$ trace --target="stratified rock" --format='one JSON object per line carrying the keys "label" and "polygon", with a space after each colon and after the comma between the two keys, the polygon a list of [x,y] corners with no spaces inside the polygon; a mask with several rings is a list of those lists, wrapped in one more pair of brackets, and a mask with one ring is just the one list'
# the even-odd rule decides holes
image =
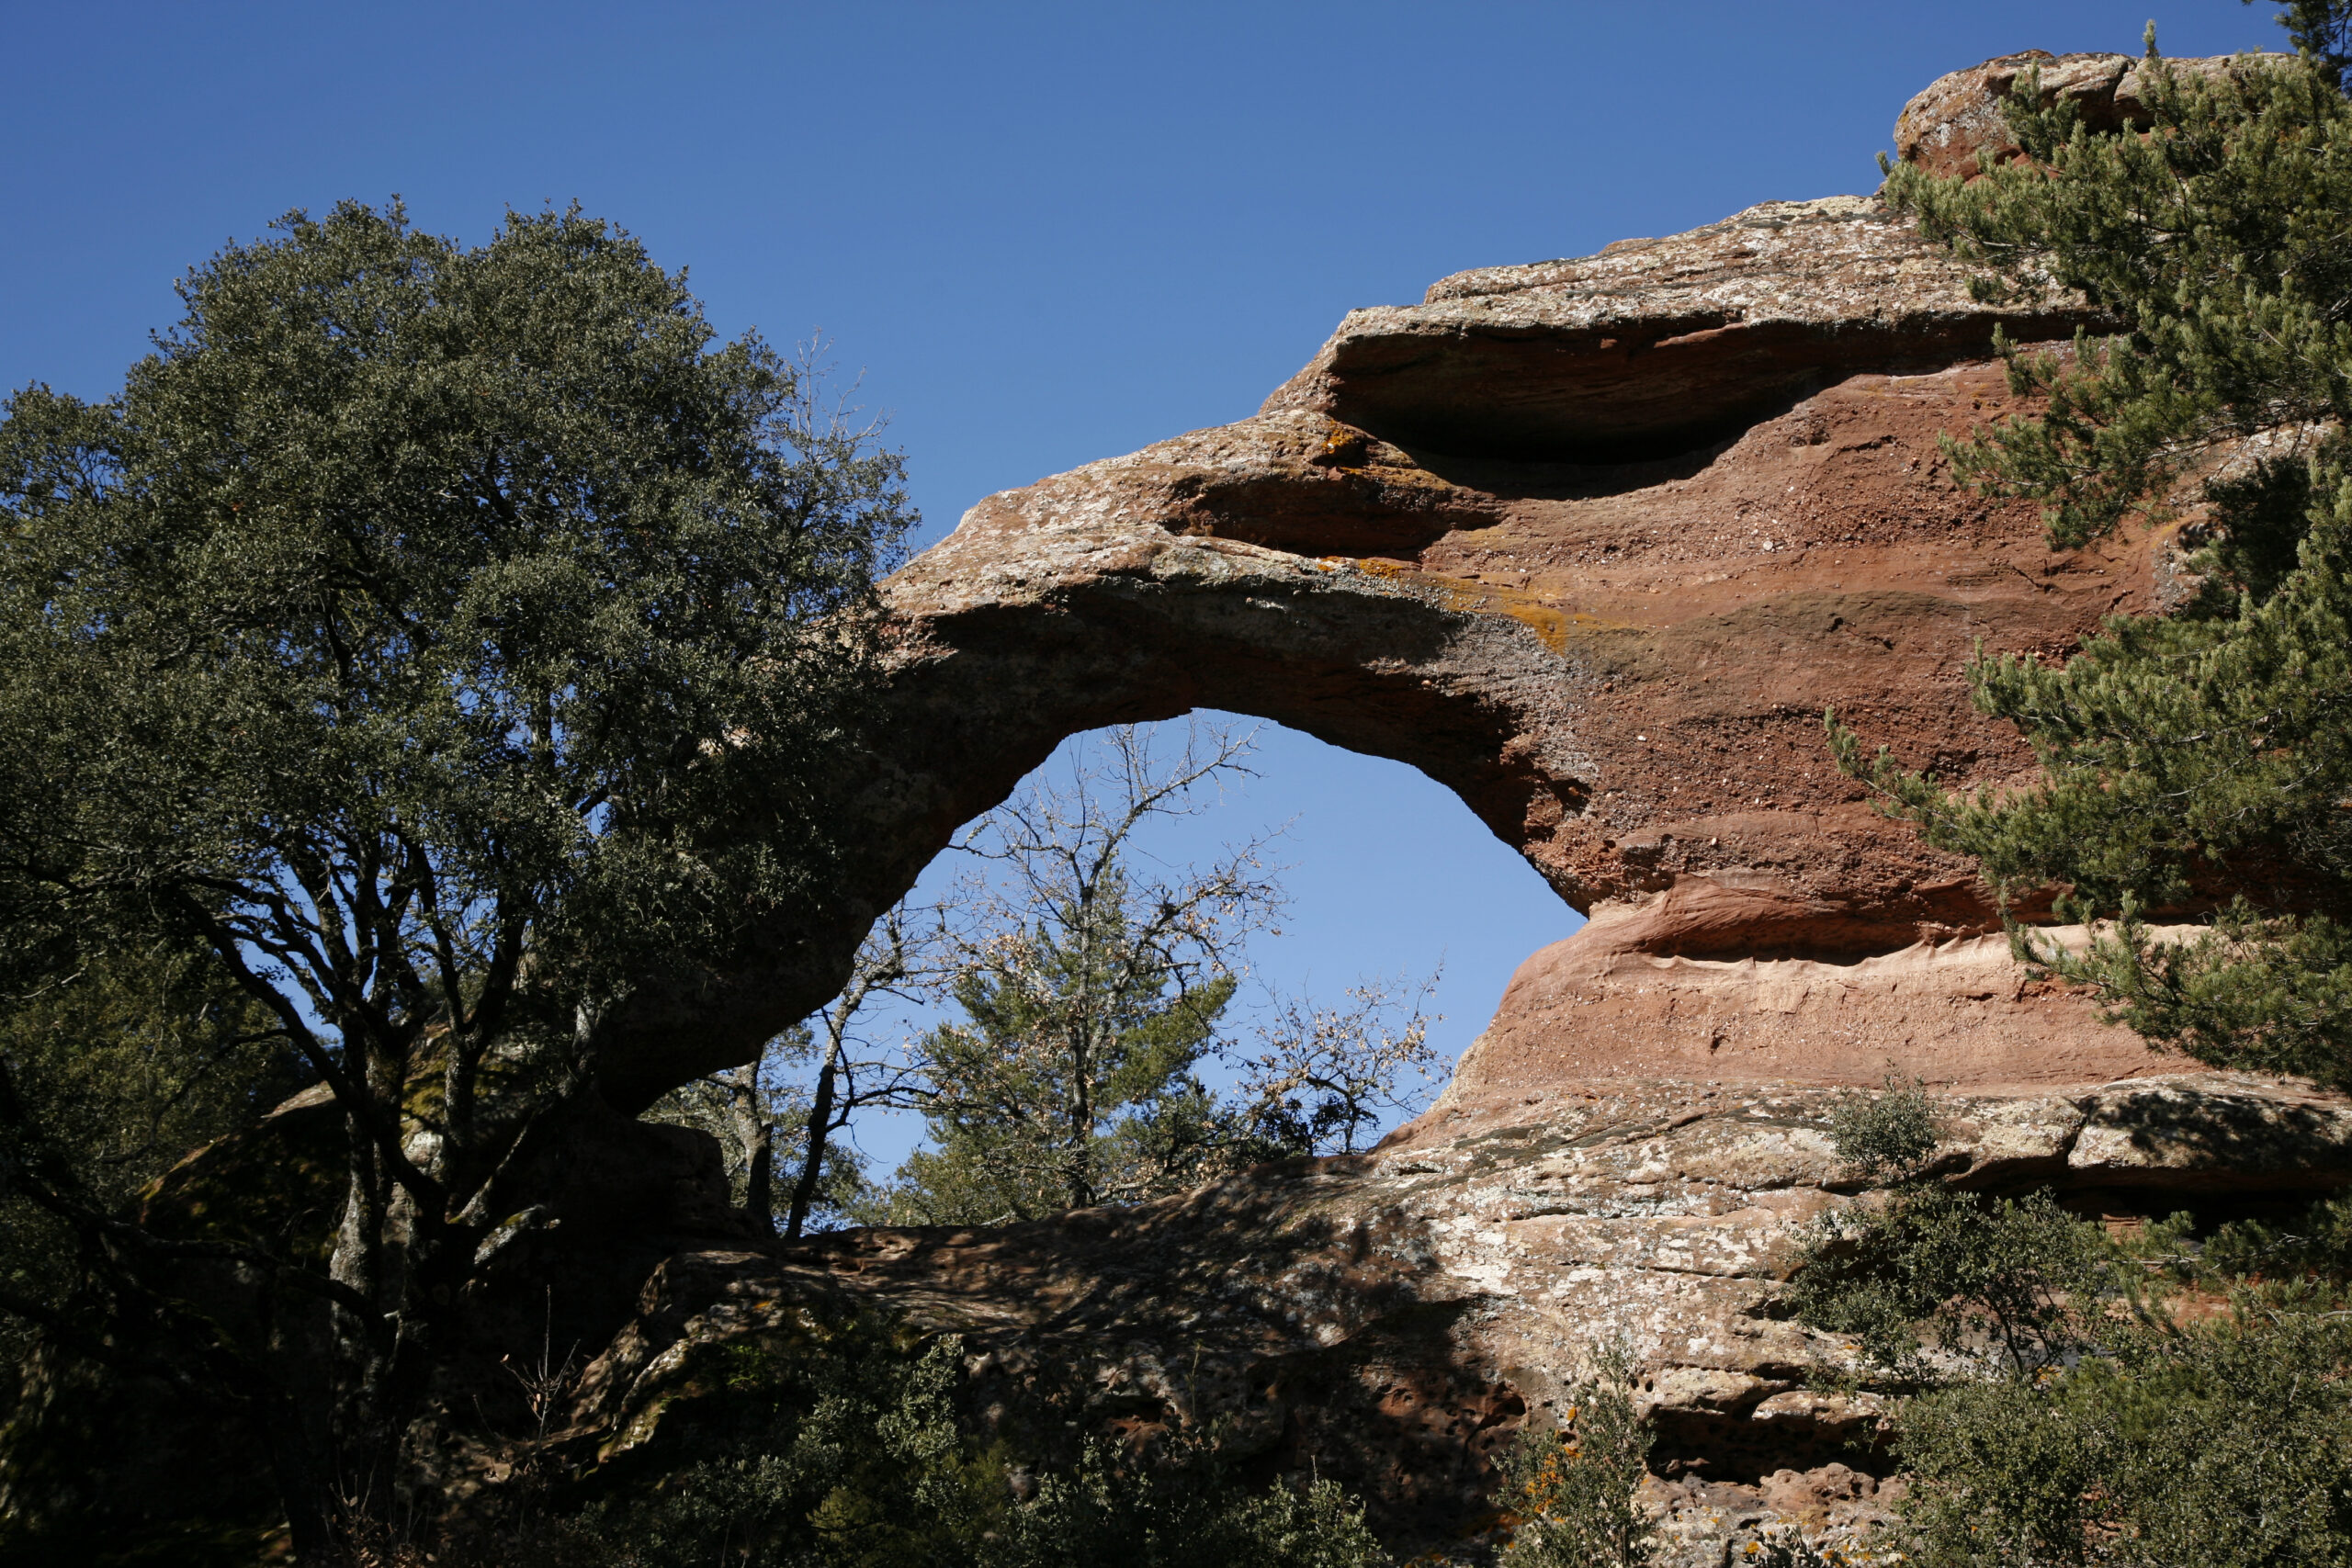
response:
{"label": "stratified rock", "polygon": [[1763,203],[1717,223],[1668,239],[1623,241],[1589,258],[1466,271],[1431,285],[1422,305],[1352,310],[1311,365],[1270,399],[1263,412],[1308,408],[1402,445],[1466,457],[1610,464],[1690,453],[1860,370],[1932,370],[1988,354],[1996,328],[2053,336],[2099,318],[2078,299],[2059,297],[1993,307],[1970,299],[1965,267],[1920,243],[1909,224],[1870,197],[1841,197]]}
{"label": "stratified rock", "polygon": [[[1937,437],[2015,410],[2001,368],[1980,358],[1994,316],[1967,317],[1980,341],[1962,354],[1945,334],[1962,309],[1948,265],[1898,220],[1857,201],[1789,226],[1867,255],[1883,285],[1831,308],[1788,303],[1811,335],[1769,378],[1778,402],[1741,432],[1669,458],[1532,464],[1414,449],[1309,407],[1292,405],[984,500],[955,533],[886,583],[895,683],[871,741],[876,771],[859,835],[875,855],[862,906],[885,908],[962,822],[998,802],[1068,734],[1212,706],[1266,716],[1347,748],[1408,761],[1444,784],[1592,920],[1577,962],[1605,970],[1618,951],[1705,963],[1849,962],[1985,934],[1997,921],[1972,867],[1883,819],[1831,764],[1820,726],[1825,706],[1903,756],[1965,784],[2020,777],[2033,761],[2014,731],[1973,711],[1961,670],[1975,647],[2059,655],[2110,612],[2155,607],[2169,578],[2165,538],[2138,536],[2053,557],[2031,507],[1979,499],[1952,485]],[[1869,1055],[1939,1079],[2017,1083],[2046,1078],[2032,1059],[2052,1029],[2076,1042],[2073,1082],[2134,1071],[2140,1049],[2067,999],[2023,996],[2003,972],[1984,1011],[2055,1010],[1963,1063],[1891,1036]],[[1729,270],[1754,233],[1734,222],[1632,253],[1612,273],[1616,330],[1687,319],[1687,278],[1712,254]],[[614,1054],[606,1080],[627,1100],[741,1052],[732,1031],[645,1032],[641,1055]],[[837,971],[814,965],[742,978],[746,1032],[773,1029],[829,994]],[[1616,1022],[1593,1015],[1592,1047],[1658,1028],[1679,1061],[1724,1045],[1695,1012],[1635,1005]],[[1817,1067],[1815,1033],[1775,1025],[1742,1072],[1852,1080],[1852,1062]],[[1529,400],[1501,374],[1444,393],[1446,418],[1521,417]],[[1555,344],[1553,389],[1622,382],[1622,354]],[[1708,981],[1743,1019],[1779,1016],[1787,987],[1768,972]],[[2018,337],[2071,332],[2081,308],[2063,300],[2007,318]],[[1789,402],[1784,376],[1815,377],[1817,390]],[[1725,407],[1752,396],[1729,370]]]}
{"label": "stratified rock", "polygon": [[[1631,1083],[1620,1077],[1555,1095],[1520,1124],[1362,1156],[1272,1166],[1175,1200],[992,1230],[861,1231],[823,1237],[773,1257],[743,1252],[681,1255],[650,1283],[638,1322],[589,1371],[562,1447],[595,1464],[658,1452],[670,1419],[721,1383],[729,1348],[797,1329],[800,1311],[883,1310],[922,1331],[962,1336],[971,1408],[1005,1413],[1052,1408],[1090,1432],[1109,1425],[1136,1439],[1154,1429],[1220,1422],[1237,1448],[1271,1473],[1334,1477],[1362,1492],[1396,1555],[1457,1547],[1487,1526],[1497,1451],[1523,1423],[1548,1424],[1598,1349],[1621,1342],[1643,1368],[1637,1400],[1657,1435],[1648,1501],[1670,1529],[1677,1564],[1713,1564],[1758,1529],[1797,1524],[1816,1539],[1846,1537],[1883,1517],[1893,1458],[1875,1443],[1886,1409],[1846,1343],[1795,1324],[1781,1302],[1797,1232],[1811,1220],[1872,1198],[1827,1137],[1839,1093],[1792,1084]],[[1965,1185],[2007,1191],[2045,1183],[2091,1215],[2157,1214],[2202,1196],[2304,1196],[2352,1181],[2352,1106],[2255,1079],[2202,1073],[2030,1097],[1959,1096],[1943,1100],[1935,1166]]]}
{"label": "stratified rock", "polygon": [[[831,994],[861,924],[898,897],[959,825],[995,804],[1070,733],[1206,707],[1238,710],[1422,769],[1517,848],[1591,924],[1528,964],[1451,1098],[1495,1114],[1550,1084],[1611,1072],[1872,1082],[1890,1066],[1958,1086],[2099,1082],[2159,1066],[2077,998],[2029,983],[1994,942],[1997,911],[1969,862],[1925,847],[1830,763],[1823,710],[1956,784],[1999,784],[2034,776],[2029,749],[1970,705],[1962,668],[1976,649],[2061,658],[2109,614],[2158,611],[2182,592],[2171,526],[2053,554],[2033,509],[1956,487],[1938,441],[2024,411],[1988,352],[1996,328],[2021,341],[2066,339],[2094,315],[2075,298],[1976,303],[1952,261],[1870,197],[1761,205],[1683,236],[1623,243],[1592,258],[1459,274],[1418,306],[1358,311],[1261,414],[990,497],[884,586],[893,684],[865,742],[871,772],[854,836],[871,856],[836,906],[779,932],[770,963],[695,990],[692,1030],[653,1009],[605,1055],[605,1085],[624,1104],[730,1060]],[[2015,61],[1944,80],[1905,114],[1910,156],[1983,145],[1979,113]],[[2115,107],[2129,71],[2075,61],[2050,79]]]}

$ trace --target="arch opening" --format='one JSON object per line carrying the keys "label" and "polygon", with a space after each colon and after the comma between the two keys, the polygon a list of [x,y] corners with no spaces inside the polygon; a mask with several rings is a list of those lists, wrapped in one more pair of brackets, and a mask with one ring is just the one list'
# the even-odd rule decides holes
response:
{"label": "arch opening", "polygon": [[[1136,852],[1153,874],[1209,863],[1232,844],[1266,838],[1288,900],[1272,928],[1250,938],[1243,982],[1223,1021],[1226,1038],[1243,1045],[1264,1022],[1272,997],[1304,998],[1329,1006],[1360,980],[1435,977],[1430,1041],[1439,1063],[1430,1093],[1487,1022],[1514,972],[1529,954],[1579,930],[1584,920],[1510,844],[1498,838],[1445,786],[1409,764],[1338,746],[1302,730],[1230,710],[1206,709],[1148,725],[1166,739],[1193,719],[1253,734],[1249,773],[1198,815],[1161,820],[1137,838]],[[872,1175],[886,1175],[922,1141],[922,1119],[911,1112],[876,1111],[861,1119],[852,1133]],[[908,905],[927,908],[953,896],[957,877],[987,869],[950,848],[928,863],[908,895]],[[1013,787],[1015,797],[1033,782],[1060,780],[1103,733],[1099,728],[1069,736]],[[906,1036],[947,1019],[953,1010],[901,1003],[876,1032]],[[1239,1077],[1232,1062],[1208,1062],[1203,1076],[1213,1090],[1230,1090]],[[1389,1114],[1372,1134],[1383,1135],[1405,1118]]]}

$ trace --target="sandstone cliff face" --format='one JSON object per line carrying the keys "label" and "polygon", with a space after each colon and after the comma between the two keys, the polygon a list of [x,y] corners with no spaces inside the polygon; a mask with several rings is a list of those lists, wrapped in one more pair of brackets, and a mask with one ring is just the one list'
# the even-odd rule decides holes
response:
{"label": "sandstone cliff face", "polygon": [[[736,978],[737,1013],[682,1031],[655,1019],[608,1057],[607,1086],[627,1103],[729,1059],[831,994],[857,925],[890,903],[950,837],[1073,731],[1216,705],[1421,767],[1516,848],[1592,923],[1512,990],[1532,1009],[1578,997],[1573,1028],[1508,1007],[1456,1089],[1470,1097],[1492,1066],[1498,1096],[1551,1072],[1680,1067],[1848,1082],[1896,1064],[1940,1082],[2088,1082],[2145,1068],[2138,1050],[2067,998],[2023,989],[1989,950],[1932,951],[1995,930],[1995,910],[1971,868],[1884,821],[1830,765],[1820,723],[1826,706],[1910,762],[1970,784],[2025,776],[2032,761],[2015,734],[1969,707],[1961,670],[1974,647],[2057,657],[2109,614],[2159,609],[2178,588],[2170,530],[2052,555],[2032,507],[1972,497],[1953,486],[1937,439],[2017,412],[1991,341],[2062,341],[2099,319],[2080,299],[1973,301],[1962,269],[1871,197],[1766,203],[1682,236],[1621,242],[1594,257],[1472,271],[1438,282],[1420,305],[1359,310],[1257,415],[990,497],[884,587],[893,689],[869,744],[859,838],[872,857],[841,909],[780,938],[770,967]],[[2125,57],[2016,57],[1941,79],[1910,105],[1897,136],[1907,155],[1942,168],[2000,156],[1996,96],[2039,58],[2048,86],[2108,117],[2137,111]],[[1822,972],[1919,950],[1854,986]],[[1627,955],[1690,961],[1629,973]]]}
{"label": "sandstone cliff face", "polygon": [[1072,730],[1213,705],[1278,720],[1338,744],[1412,762],[1451,788],[1592,922],[1524,974],[1455,1098],[1614,1070],[1875,1081],[1890,1060],[1940,1082],[2089,1082],[2140,1069],[2142,1052],[2064,997],[2036,995],[1984,943],[1996,916],[1971,869],[1883,820],[1827,761],[1823,708],[1952,779],[1996,782],[2031,767],[2016,736],[1970,709],[1960,671],[1973,646],[2057,655],[2109,613],[2156,607],[2172,567],[2163,536],[2052,557],[2031,508],[1976,500],[1951,485],[1936,437],[2011,412],[2004,375],[1984,358],[1996,326],[2030,340],[2070,333],[2088,312],[2067,299],[1995,310],[1970,302],[1951,264],[1867,198],[1763,206],[1686,236],[1634,243],[1589,261],[1486,271],[1442,282],[1424,306],[1360,311],[1260,415],[990,498],[888,584],[905,748],[892,798],[931,807],[914,863]]}
{"label": "sandstone cliff face", "polygon": [[[1363,1488],[1398,1542],[1453,1548],[1478,1539],[1492,1448],[1553,1404],[1600,1340],[1622,1334],[1641,1360],[1659,1437],[1651,1492],[1687,1563],[1721,1563],[1743,1533],[1773,1517],[1834,1535],[1864,1527],[1890,1500],[1875,1399],[1848,1392],[1849,1351],[1789,1322],[1779,1298],[1795,1227],[1860,1195],[1825,1136],[1841,1087],[1917,1073],[1944,1093],[1947,1177],[1990,1189],[2055,1185],[2079,1212],[2123,1220],[2193,1203],[2283,1201],[2352,1181],[2352,1109],[2294,1085],[2178,1069],[2013,964],[1973,871],[1879,817],[1828,761],[1822,709],[1951,781],[1991,784],[2030,776],[2026,749],[1968,705],[1961,668],[1975,648],[2060,657],[2107,615],[2162,610],[2179,590],[2170,530],[2053,555],[2031,508],[1973,498],[1953,486],[1937,438],[2016,412],[1991,337],[2059,341],[2098,318],[2080,299],[1977,304],[1953,265],[1871,197],[1766,203],[1691,233],[1441,280],[1420,305],[1358,310],[1257,415],[990,497],[885,586],[895,683],[867,795],[871,908],[888,904],[951,834],[1076,730],[1216,705],[1421,767],[1530,861],[1589,924],[1526,962],[1438,1106],[1368,1157],[1269,1168],[1171,1201],[994,1232],[853,1233],[783,1252],[679,1255],[649,1284],[640,1316],[593,1369],[567,1443],[606,1459],[658,1440],[666,1409],[694,1397],[702,1356],[801,1303],[869,1303],[967,1337],[978,1405],[998,1415],[1052,1391],[1093,1421],[1127,1428],[1224,1418],[1273,1471],[1320,1470]],[[2014,155],[1996,98],[2033,64],[2095,124],[2131,124],[2143,88],[2128,56],[2012,56],[1939,81],[1908,106],[1896,133],[1904,157],[1963,175]],[[769,1006],[817,1000],[838,953],[768,976]],[[648,1078],[679,1071],[675,1043],[630,1069]]]}

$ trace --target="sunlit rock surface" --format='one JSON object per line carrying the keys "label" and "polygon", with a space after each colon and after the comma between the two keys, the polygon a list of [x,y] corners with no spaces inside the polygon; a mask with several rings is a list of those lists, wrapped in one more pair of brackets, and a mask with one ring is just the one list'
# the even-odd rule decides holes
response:
{"label": "sunlit rock surface", "polygon": [[[1473,1549],[1491,1527],[1492,1457],[1525,1421],[1549,1422],[1596,1349],[1621,1339],[1642,1361],[1640,1398],[1657,1433],[1648,1496],[1677,1539],[1676,1563],[1713,1564],[1760,1525],[1796,1523],[1834,1540],[1883,1517],[1893,1462],[1877,1444],[1883,1411],[1845,1344],[1790,1320],[1781,1300],[1797,1228],[1872,1194],[1835,1155],[1826,1130],[1841,1092],[1795,1084],[1616,1080],[1553,1093],[1517,1124],[1351,1157],[1271,1167],[1175,1200],[992,1230],[851,1231],[772,1255],[719,1251],[673,1257],[648,1285],[639,1319],[590,1370],[566,1444],[580,1461],[609,1461],[663,1440],[663,1422],[713,1387],[725,1347],[772,1331],[798,1309],[877,1308],[963,1337],[970,1405],[986,1423],[1042,1407],[1135,1440],[1169,1427],[1221,1422],[1263,1475],[1335,1476],[1365,1495],[1375,1524],[1401,1553]],[[2254,1078],[2190,1073],[2031,1096],[1954,1096],[1943,1101],[1936,1168],[1963,1186],[2001,1192],[2049,1185],[2085,1214],[2126,1222],[2192,1201],[2249,1202],[2306,1196],[2352,1179],[2352,1106]]]}

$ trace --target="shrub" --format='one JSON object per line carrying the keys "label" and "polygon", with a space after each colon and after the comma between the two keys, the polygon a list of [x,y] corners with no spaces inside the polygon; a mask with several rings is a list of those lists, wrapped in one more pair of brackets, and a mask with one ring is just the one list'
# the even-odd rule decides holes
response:
{"label": "shrub", "polygon": [[1506,1506],[1522,1521],[1501,1560],[1504,1568],[1645,1568],[1657,1560],[1657,1529],[1637,1496],[1646,1471],[1649,1437],[1629,1397],[1634,1367],[1623,1345],[1600,1355],[1594,1376],[1574,1386],[1563,1429],[1550,1434],[1523,1430],[1506,1461]]}

